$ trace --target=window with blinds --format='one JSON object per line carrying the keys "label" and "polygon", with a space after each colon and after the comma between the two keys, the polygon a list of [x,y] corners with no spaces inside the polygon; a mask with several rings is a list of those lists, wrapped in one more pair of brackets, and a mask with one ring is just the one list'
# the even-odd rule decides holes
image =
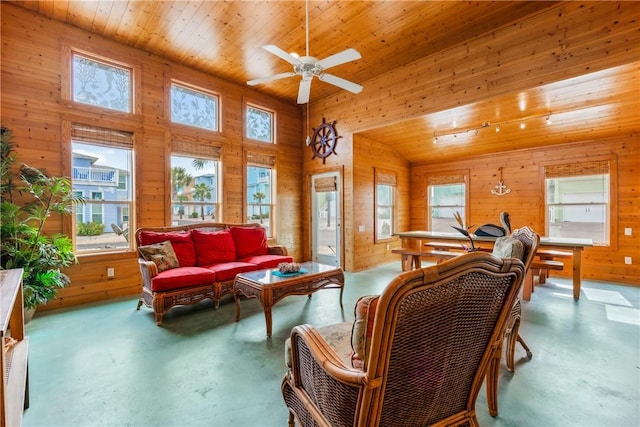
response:
{"label": "window with blinds", "polygon": [[133,196],[134,192],[133,147],[133,133],[78,123],[71,123],[71,178],[74,195],[85,197],[85,204],[76,206],[75,219],[75,248],[77,253],[85,253],[124,250],[130,249],[129,231],[133,226],[134,211]]}
{"label": "window with blinds", "polygon": [[246,171],[246,212],[247,222],[252,223],[258,223],[265,228],[268,237],[275,237],[275,157],[270,155],[248,152],[245,157]]}
{"label": "window with blinds", "polygon": [[215,147],[196,145],[180,142],[173,142],[171,160],[171,208],[172,226],[201,221],[222,221],[222,193],[220,172],[222,168],[219,160],[219,149]]}
{"label": "window with blinds", "polygon": [[452,230],[451,225],[456,223],[453,215],[458,211],[462,217],[466,219],[467,181],[465,173],[451,173],[448,174],[429,176],[427,180],[428,186],[428,198],[429,222],[428,227],[430,231],[451,232]]}
{"label": "window with blinds", "polygon": [[546,233],[549,237],[588,238],[593,240],[594,244],[610,245],[610,198],[610,160],[598,160],[575,163],[544,166],[545,186],[545,211]]}
{"label": "window with blinds", "polygon": [[395,172],[382,170],[375,167],[375,194],[374,201],[376,213],[374,218],[375,236],[375,242],[382,241],[392,238],[395,231],[396,207],[396,194],[397,176]]}

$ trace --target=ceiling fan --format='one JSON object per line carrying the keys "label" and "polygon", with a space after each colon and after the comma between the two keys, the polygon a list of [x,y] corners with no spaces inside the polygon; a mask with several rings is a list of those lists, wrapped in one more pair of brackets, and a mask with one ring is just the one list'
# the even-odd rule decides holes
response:
{"label": "ceiling fan", "polygon": [[325,69],[361,58],[360,54],[357,50],[350,48],[321,60],[309,55],[308,0],[306,4],[306,56],[298,57],[288,53],[274,45],[267,45],[263,46],[264,49],[286,61],[293,65],[294,71],[281,73],[248,81],[247,84],[252,86],[298,75],[302,77],[299,88],[297,102],[299,104],[306,104],[309,100],[312,80],[314,76],[321,80],[356,94],[362,91],[362,86],[334,75],[325,73]]}

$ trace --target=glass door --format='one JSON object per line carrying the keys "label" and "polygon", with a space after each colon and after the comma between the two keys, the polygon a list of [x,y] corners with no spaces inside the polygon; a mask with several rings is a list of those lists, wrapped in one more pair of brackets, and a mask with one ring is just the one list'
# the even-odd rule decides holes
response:
{"label": "glass door", "polygon": [[341,191],[340,176],[338,172],[329,172],[312,176],[311,182],[312,242],[312,260],[318,263],[335,266],[341,266]]}

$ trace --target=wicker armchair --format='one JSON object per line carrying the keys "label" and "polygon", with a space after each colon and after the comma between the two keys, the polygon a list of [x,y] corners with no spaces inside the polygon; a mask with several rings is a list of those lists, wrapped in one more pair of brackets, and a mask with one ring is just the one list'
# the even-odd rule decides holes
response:
{"label": "wicker armchair", "polygon": [[377,426],[478,424],[475,411],[476,398],[494,355],[501,352],[505,328],[524,275],[524,266],[520,260],[496,258],[487,253],[470,253],[437,265],[404,273],[391,281],[379,298],[372,324],[370,345],[363,364],[360,368],[353,368],[327,343],[316,329],[309,325],[296,326],[291,332],[291,366],[282,383],[282,393],[289,412],[289,425],[293,426],[296,419],[301,426]]}
{"label": "wicker armchair", "polygon": [[[506,351],[505,355],[507,368],[510,372],[514,372],[514,358],[516,342],[519,342],[525,350],[529,360],[532,356],[531,351],[519,334],[519,329],[521,317],[521,298],[518,297],[514,306],[505,333],[506,343]],[[533,281],[533,274],[530,268],[540,242],[540,236],[530,228],[525,226],[514,231],[511,236],[523,243],[524,249],[523,261],[525,268],[525,276],[524,281]]]}
{"label": "wicker armchair", "polygon": [[[525,350],[528,358],[531,359],[532,353],[527,345],[519,334],[522,309],[521,299],[519,293],[509,315],[505,332],[506,349],[505,350],[505,360],[508,371],[514,372],[514,360],[516,344],[519,342]],[[533,280],[532,272],[530,268],[539,244],[540,236],[528,227],[527,226],[514,230],[510,237],[519,240],[523,245],[523,249],[522,259],[525,269],[525,274],[523,281]],[[497,390],[501,356],[501,352],[497,352],[494,356],[487,377],[486,389],[488,409],[491,416],[498,416]],[[522,284],[518,284],[518,289],[522,289]]]}

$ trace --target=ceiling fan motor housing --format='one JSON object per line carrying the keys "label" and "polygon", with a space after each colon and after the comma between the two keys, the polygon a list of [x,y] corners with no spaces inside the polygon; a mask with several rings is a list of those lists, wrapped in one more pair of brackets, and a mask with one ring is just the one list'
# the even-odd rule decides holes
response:
{"label": "ceiling fan motor housing", "polygon": [[323,69],[318,62],[317,58],[309,56],[304,56],[299,58],[301,64],[294,65],[294,69],[295,73],[304,77],[305,78],[312,78],[313,76],[317,76],[322,73]]}

